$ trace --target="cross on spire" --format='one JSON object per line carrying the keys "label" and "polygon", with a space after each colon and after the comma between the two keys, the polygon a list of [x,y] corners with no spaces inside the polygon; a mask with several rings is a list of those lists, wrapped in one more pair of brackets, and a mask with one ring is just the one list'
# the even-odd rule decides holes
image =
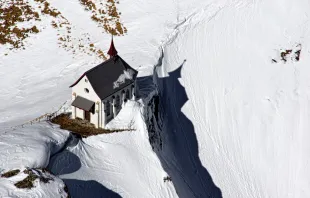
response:
{"label": "cross on spire", "polygon": [[113,35],[112,34],[111,46],[110,44],[110,49],[109,49],[107,54],[111,57],[109,58],[116,56],[118,52],[117,51],[114,45],[113,39]]}

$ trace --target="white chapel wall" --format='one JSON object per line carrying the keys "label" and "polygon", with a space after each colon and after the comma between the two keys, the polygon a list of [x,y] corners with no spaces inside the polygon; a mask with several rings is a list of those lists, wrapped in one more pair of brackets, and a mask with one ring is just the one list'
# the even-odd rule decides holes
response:
{"label": "white chapel wall", "polygon": [[[88,80],[86,74],[72,89],[72,94],[76,93],[75,94],[75,95],[76,96],[72,95],[72,101],[76,98],[74,97],[80,96],[87,99],[92,101],[95,102],[95,107],[94,114],[92,113],[90,113],[90,122],[96,125],[97,128],[98,126],[98,113],[96,113],[96,110],[98,110],[99,105],[97,105],[97,103],[98,101],[100,105],[100,99],[92,87],[89,81]],[[84,119],[84,111],[78,108],[72,107],[72,116],[73,118],[80,117],[78,118]],[[87,93],[85,89],[88,89],[88,93]]]}
{"label": "white chapel wall", "polygon": [[[104,123],[107,123],[114,118],[113,109],[113,95],[116,98],[118,95],[120,97],[120,101],[119,106],[115,108],[116,112],[116,116],[118,114],[122,107],[123,103],[123,91],[125,91],[124,93],[124,97],[126,97],[126,93],[128,90],[129,94],[129,100],[132,99],[135,88],[133,90],[132,86],[135,86],[135,82],[129,85],[121,90],[108,97],[101,102],[100,103],[101,100],[96,93],[92,87],[86,76],[84,76],[72,89],[72,102],[75,98],[75,97],[80,96],[87,99],[92,101],[95,102],[95,107],[94,114],[90,113],[90,122],[94,124],[97,127],[104,127]],[[84,110],[82,110],[78,108],[72,107],[72,118],[76,118],[77,117],[83,119],[84,119]],[[110,113],[109,117],[104,111],[105,107],[104,103],[107,101],[111,102],[110,103]],[[87,93],[84,88],[87,88],[89,92]],[[75,96],[74,95],[75,92]]]}

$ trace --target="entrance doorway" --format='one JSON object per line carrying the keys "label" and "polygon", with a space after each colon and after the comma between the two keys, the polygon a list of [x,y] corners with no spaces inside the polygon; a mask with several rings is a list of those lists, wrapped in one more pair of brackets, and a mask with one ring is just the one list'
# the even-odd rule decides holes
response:
{"label": "entrance doorway", "polygon": [[90,112],[88,111],[84,111],[84,119],[90,122]]}

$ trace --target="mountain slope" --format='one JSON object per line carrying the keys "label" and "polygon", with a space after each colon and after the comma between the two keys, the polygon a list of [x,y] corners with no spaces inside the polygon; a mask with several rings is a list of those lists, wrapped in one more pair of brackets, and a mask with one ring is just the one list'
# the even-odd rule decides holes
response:
{"label": "mountain slope", "polygon": [[[235,3],[225,5],[217,14],[210,18],[203,8],[191,18],[191,23],[180,27],[174,37],[164,46],[163,63],[158,69],[158,82],[163,108],[163,151],[159,153],[168,173],[181,176],[185,180],[175,184],[179,197],[190,197],[183,192],[190,192],[193,188],[192,196],[205,196],[219,197],[219,188],[223,197],[310,197],[308,182],[309,172],[306,167],[310,157],[307,151],[309,147],[307,143],[309,124],[309,68],[309,13],[307,0],[294,3],[287,1],[260,1],[254,2],[240,1]],[[281,51],[293,49],[286,61],[281,59]],[[300,60],[296,60],[295,56],[302,45]]]}
{"label": "mountain slope", "polygon": [[[76,197],[92,196],[97,197],[108,196],[121,197],[177,197],[172,183],[165,183],[162,178],[168,175],[163,170],[157,157],[152,151],[147,138],[147,132],[141,119],[140,110],[141,106],[135,103],[128,110],[123,110],[119,117],[124,113],[124,119],[116,121],[116,128],[127,127],[125,119],[136,117],[136,130],[117,134],[105,135],[81,139],[71,139],[67,137],[66,143],[54,157],[53,147],[42,147],[45,143],[46,133],[57,133],[59,127],[52,125],[57,129],[45,130],[51,126],[40,119],[42,123],[28,122],[42,115],[57,110],[61,104],[71,98],[71,91],[69,87],[83,72],[103,61],[94,54],[88,54],[79,50],[78,44],[89,45],[88,38],[97,47],[105,52],[109,46],[111,36],[103,31],[91,18],[91,12],[85,10],[79,1],[50,1],[51,7],[55,8],[69,21],[74,49],[70,51],[58,45],[58,34],[62,34],[50,24],[53,19],[48,16],[42,17],[41,22],[33,21],[41,32],[29,36],[25,41],[25,50],[21,49],[9,50],[10,45],[0,45],[0,52],[1,56],[0,69],[1,85],[0,89],[4,94],[0,96],[0,100],[7,102],[0,104],[1,113],[1,137],[14,134],[14,130],[21,134],[27,134],[34,130],[38,132],[28,143],[24,135],[18,135],[11,139],[4,139],[6,144],[0,145],[0,156],[12,156],[15,161],[3,158],[7,170],[15,169],[16,163],[20,167],[38,167],[43,168],[47,166],[55,175],[60,177],[68,187],[70,194]],[[172,11],[166,7],[170,2],[163,1],[155,4],[125,1],[116,6],[123,12],[121,20],[126,26],[129,33],[122,37],[114,37],[114,41],[120,56],[133,67],[139,70],[139,75],[147,75],[152,73],[152,60],[156,60],[157,51],[164,34],[169,27],[166,27],[167,13]],[[25,152],[23,157],[16,147],[15,142],[23,142],[23,149],[33,151],[32,147],[42,148],[38,157],[30,152]],[[0,182],[3,187],[4,193],[16,190],[14,186]],[[35,185],[36,191],[42,192],[40,185]],[[153,27],[153,33],[149,34],[149,27]],[[59,129],[60,133],[69,134]],[[174,20],[174,12],[170,20]],[[149,21],[155,21],[151,25]],[[154,6],[158,8],[154,11]]]}
{"label": "mountain slope", "polygon": [[[92,12],[76,1],[49,0],[50,6],[58,10],[70,24],[70,29],[54,29],[52,20],[61,23],[62,18],[52,18],[48,15],[42,15],[41,21],[28,21],[22,25],[36,25],[39,31],[25,39],[25,49],[10,50],[10,45],[0,45],[0,92],[0,113],[0,135],[3,139],[0,150],[2,169],[9,170],[15,168],[49,168],[66,183],[71,194],[77,197],[93,196],[132,197],[301,197],[309,197],[309,172],[307,168],[310,158],[308,151],[309,90],[310,85],[309,76],[309,2],[305,0],[294,2],[286,0],[277,1],[222,0],[206,1],[202,0],[138,1],[125,0],[116,5],[120,13],[120,20],[128,32],[114,40],[120,56],[138,71],[142,99],[137,102],[130,102],[109,127],[123,127],[133,124],[136,130],[115,134],[103,135],[80,139],[70,139],[67,132],[45,123],[20,125],[46,113],[55,111],[62,104],[71,98],[69,86],[82,74],[102,61],[97,53],[87,53],[81,45],[89,50],[92,45],[106,53],[111,37],[102,26],[92,19]],[[160,97],[159,126],[154,128],[160,133],[162,142],[153,151],[148,141],[151,137],[146,126],[148,120],[144,118],[148,100],[157,91]],[[72,49],[64,48],[58,35],[70,35]],[[54,151],[49,133],[59,134],[60,143]],[[4,183],[0,181],[3,193],[14,191],[12,183]],[[155,80],[156,85],[152,84],[154,65],[156,65]],[[172,183],[162,181],[168,174],[172,179]],[[41,148],[38,157],[34,148]],[[34,6],[35,0],[28,0]]]}
{"label": "mountain slope", "polygon": [[163,171],[157,156],[152,151],[148,140],[144,122],[140,113],[141,107],[135,102],[129,101],[116,118],[107,125],[112,128],[123,126],[126,127],[130,125],[135,130],[109,134],[106,134],[84,138],[76,143],[67,147],[66,150],[52,157],[48,168],[53,173],[61,178],[67,184],[70,194],[74,197],[177,197],[172,183],[166,183],[162,180],[167,174]]}

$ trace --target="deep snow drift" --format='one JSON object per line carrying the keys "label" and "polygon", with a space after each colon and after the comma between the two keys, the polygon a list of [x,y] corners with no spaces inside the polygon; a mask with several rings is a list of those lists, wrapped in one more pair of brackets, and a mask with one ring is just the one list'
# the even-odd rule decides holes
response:
{"label": "deep snow drift", "polygon": [[70,192],[73,197],[145,197],[177,197],[172,183],[164,183],[162,178],[167,175],[162,169],[156,154],[152,152],[148,139],[144,123],[140,113],[141,107],[135,102],[129,101],[115,119],[109,123],[107,127],[114,128],[117,126],[129,127],[137,130],[125,132],[94,136],[86,138],[76,144],[70,146],[63,152],[54,156],[51,160],[48,168],[55,174],[59,176],[68,186]]}
{"label": "deep snow drift", "polygon": [[[308,162],[310,158],[308,142],[309,136],[309,98],[310,94],[309,67],[309,2],[305,1],[292,2],[288,1],[262,1],[252,2],[241,1],[235,4],[225,5],[216,15],[210,15],[208,9],[196,13],[189,18],[188,23],[181,26],[164,48],[163,63],[158,69],[158,83],[161,96],[163,128],[163,151],[159,152],[168,173],[181,179],[174,183],[179,196],[182,197],[211,195],[218,198],[219,188],[223,197],[310,197]],[[288,59],[286,63],[280,60],[280,50],[291,49],[295,52],[300,43],[302,47],[300,61]],[[278,63],[272,62],[273,57]]]}
{"label": "deep snow drift", "polygon": [[0,178],[0,197],[56,197],[54,196],[63,197],[68,196],[64,190],[65,185],[60,179],[46,173],[45,175],[53,179],[47,183],[38,182],[38,178],[35,182],[35,188],[28,190],[15,188],[14,184],[26,178],[27,174],[22,173],[25,168],[45,168],[49,163],[50,156],[55,154],[61,150],[66,143],[67,139],[69,136],[69,132],[61,130],[58,127],[50,125],[46,123],[42,124],[38,124],[1,134],[0,137],[0,162],[1,174],[10,170],[17,169],[21,171],[21,173],[15,176],[8,178]]}

